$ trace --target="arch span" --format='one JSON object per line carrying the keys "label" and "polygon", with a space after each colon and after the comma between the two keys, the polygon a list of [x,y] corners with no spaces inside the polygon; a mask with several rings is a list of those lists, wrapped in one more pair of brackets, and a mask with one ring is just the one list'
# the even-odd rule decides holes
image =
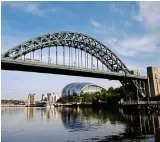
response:
{"label": "arch span", "polygon": [[60,32],[58,33],[48,34],[37,37],[22,43],[10,49],[4,53],[3,53],[1,57],[3,58],[7,58],[16,59],[21,56],[33,51],[53,46],[64,46],[76,48],[84,51],[90,54],[99,60],[111,71],[115,72],[119,72],[130,73],[128,69],[122,61],[106,46],[100,42],[95,39],[88,36],[80,33],[66,32]]}
{"label": "arch span", "polygon": [[[108,71],[119,73],[130,74],[130,72],[129,70],[124,63],[120,60],[118,56],[112,52],[109,48],[100,42],[95,39],[91,37],[81,33],[67,32],[58,32],[56,33],[43,35],[29,40],[22,43],[10,49],[1,55],[1,58],[5,58],[13,60],[15,60],[20,57],[24,56],[28,53],[33,52],[40,49],[54,47],[60,47],[58,46],[67,47],[71,48],[70,47],[81,50],[89,54],[94,57],[98,60],[103,63],[103,65],[107,67],[110,70]],[[139,85],[137,81],[133,80],[132,82],[137,89],[139,93],[143,96],[144,96],[144,93]],[[124,86],[124,82],[120,82],[123,84]]]}

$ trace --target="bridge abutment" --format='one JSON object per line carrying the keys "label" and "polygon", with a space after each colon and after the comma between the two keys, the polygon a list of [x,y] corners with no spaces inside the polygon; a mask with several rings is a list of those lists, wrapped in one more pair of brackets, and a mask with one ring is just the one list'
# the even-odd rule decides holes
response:
{"label": "bridge abutment", "polygon": [[158,68],[154,67],[150,66],[152,67],[147,67],[147,74],[148,78],[146,84],[147,84],[146,91],[148,96],[151,97],[160,96],[160,82],[158,74]]}

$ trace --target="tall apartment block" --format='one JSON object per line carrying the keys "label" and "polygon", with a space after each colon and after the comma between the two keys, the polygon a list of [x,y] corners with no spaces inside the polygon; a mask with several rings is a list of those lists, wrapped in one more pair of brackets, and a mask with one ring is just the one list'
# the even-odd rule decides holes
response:
{"label": "tall apartment block", "polygon": [[28,106],[33,105],[37,104],[36,103],[36,98],[35,94],[29,94],[27,100],[27,104]]}

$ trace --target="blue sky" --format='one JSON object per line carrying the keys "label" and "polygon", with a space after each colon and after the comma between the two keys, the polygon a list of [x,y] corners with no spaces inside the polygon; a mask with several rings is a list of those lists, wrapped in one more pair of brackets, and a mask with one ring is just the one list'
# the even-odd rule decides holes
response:
{"label": "blue sky", "polygon": [[[3,52],[22,42],[34,37],[44,34],[62,31],[66,31],[81,32],[97,39],[106,45],[126,64],[129,69],[137,69],[144,75],[146,75],[146,66],[155,66],[160,68],[160,39],[159,41],[160,33],[160,2],[2,2],[1,8],[2,14],[1,18],[2,20],[2,37],[1,52]],[[74,82],[91,82],[106,88],[110,86],[118,86],[120,85],[118,81],[111,81],[100,79],[67,76],[24,72],[1,71],[2,75],[2,98],[16,98],[25,99],[29,93],[36,93],[39,100],[42,93],[53,92],[57,92],[61,93],[63,87],[69,83]]]}

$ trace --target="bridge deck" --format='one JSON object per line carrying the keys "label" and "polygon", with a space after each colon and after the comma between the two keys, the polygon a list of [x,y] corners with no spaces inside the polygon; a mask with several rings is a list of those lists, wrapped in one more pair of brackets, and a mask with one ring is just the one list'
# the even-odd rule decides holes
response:
{"label": "bridge deck", "polygon": [[76,76],[89,77],[100,78],[114,80],[122,80],[127,78],[128,80],[131,79],[141,79],[145,80],[148,78],[144,76],[127,75],[120,73],[109,72],[97,70],[92,70],[83,68],[73,67],[66,66],[62,65],[57,65],[45,63],[36,63],[25,61],[19,60],[15,60],[3,59],[2,57],[1,62],[1,69],[4,70],[21,71],[32,72],[45,73],[56,74],[67,75]]}

